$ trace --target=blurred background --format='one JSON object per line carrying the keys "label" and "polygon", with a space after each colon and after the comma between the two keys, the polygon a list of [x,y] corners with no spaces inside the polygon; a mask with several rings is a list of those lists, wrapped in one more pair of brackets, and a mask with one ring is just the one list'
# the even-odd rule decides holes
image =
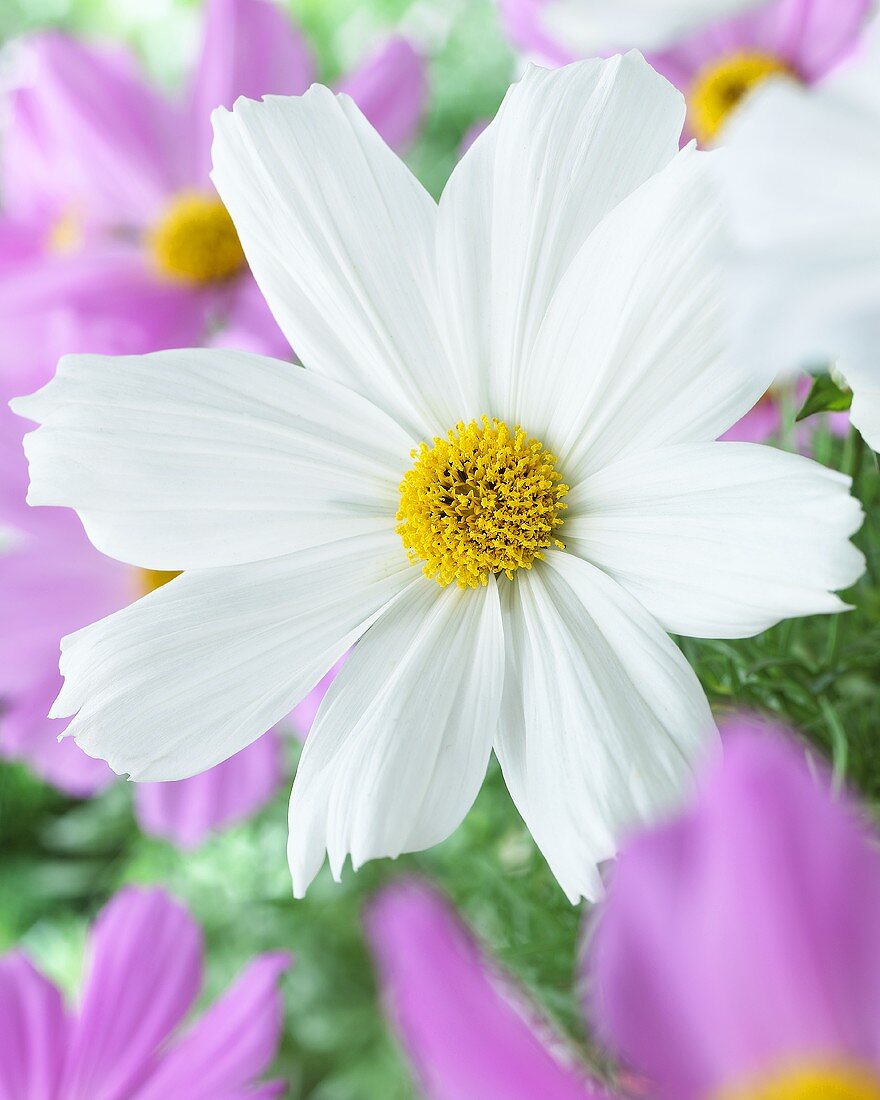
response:
{"label": "blurred background", "polygon": [[[325,869],[304,902],[293,902],[285,857],[288,782],[258,814],[187,851],[143,833],[135,821],[131,785],[116,782],[88,801],[70,798],[40,781],[23,763],[0,761],[0,952],[20,942],[42,969],[69,992],[77,987],[87,926],[103,903],[125,883],[160,883],[185,902],[205,930],[207,962],[206,1002],[214,997],[253,954],[279,948],[293,950],[297,961],[283,982],[286,1015],[283,1042],[272,1073],[289,1081],[289,1095],[317,1100],[395,1099],[418,1095],[378,1006],[373,969],[362,934],[363,910],[379,885],[413,868],[441,886],[494,953],[587,1059],[596,1057],[582,1024],[575,979],[582,912],[568,904],[512,806],[495,763],[474,809],[453,837],[432,851],[395,862],[374,862],[336,886]],[[784,718],[801,730],[830,757],[838,773],[875,802],[880,792],[880,754],[870,702],[877,694],[876,654],[880,645],[880,593],[869,577],[862,584],[858,610],[846,618],[792,621],[747,642],[686,642],[683,646],[716,707],[746,706]],[[288,0],[286,6],[310,43],[323,81],[330,82],[350,69],[391,32],[409,36],[427,56],[428,93],[424,121],[404,157],[431,192],[438,196],[472,128],[493,115],[520,64],[501,33],[491,0]],[[128,44],[158,83],[172,94],[180,88],[199,48],[200,0],[1,0],[0,39],[9,41],[50,27]],[[843,439],[820,427],[811,445],[817,459],[858,474],[870,464],[851,437]],[[286,774],[292,775],[300,746],[296,737],[283,737]],[[879,481],[873,477],[859,485],[871,513]],[[870,554],[877,539],[871,524],[858,538]]]}

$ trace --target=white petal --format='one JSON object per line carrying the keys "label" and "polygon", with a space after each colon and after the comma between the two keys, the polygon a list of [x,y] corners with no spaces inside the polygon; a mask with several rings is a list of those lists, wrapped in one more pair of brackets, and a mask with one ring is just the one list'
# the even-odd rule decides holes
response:
{"label": "white petal", "polygon": [[204,771],[246,747],[290,711],[414,575],[393,533],[360,536],[270,561],[186,573],[138,602],[62,640],[61,670],[66,683],[51,713],[54,718],[77,714],[66,730],[89,755],[105,758],[114,770],[140,780],[177,780]]}
{"label": "white petal", "polygon": [[678,800],[694,761],[714,739],[714,726],[705,696],[689,664],[658,624],[626,591],[600,571],[569,554],[553,551],[530,572],[520,571],[511,585],[501,585],[508,663],[496,751],[511,795],[562,888],[573,902],[581,896],[594,899],[602,889],[596,865],[615,854],[622,833],[637,822],[650,821]]}
{"label": "white petal", "polygon": [[854,352],[851,357],[841,364],[847,380],[853,391],[853,396],[850,417],[851,423],[856,427],[873,450],[880,451],[880,366],[876,358],[876,350],[880,345],[880,313],[872,320],[870,341],[866,340],[864,347],[870,346],[871,352],[870,359],[866,361],[863,356]]}
{"label": "white petal", "polygon": [[355,648],[322,704],[301,758],[291,797],[289,856],[295,894],[302,897],[328,852],[332,872],[337,879],[349,851],[355,868],[371,858],[424,849],[443,840],[456,828],[472,804],[485,774],[498,715],[504,672],[504,645],[497,587],[493,579],[481,590],[443,589],[421,576],[387,609]]}
{"label": "white petal", "polygon": [[605,570],[644,604],[668,631],[698,637],[743,637],[755,634],[788,617],[846,610],[846,605],[832,592],[851,586],[864,570],[864,557],[848,540],[864,519],[859,503],[849,495],[850,479],[806,458],[759,445],[733,442],[675,446],[624,458],[590,478],[571,494],[571,507],[561,534],[568,549]]}
{"label": "white petal", "polygon": [[466,411],[509,417],[520,374],[532,368],[532,349],[554,291],[586,238],[607,213],[673,158],[677,150],[684,117],[683,97],[636,53],[603,61],[581,62],[553,72],[530,66],[522,81],[511,88],[494,122],[467,152],[451,178],[440,202],[438,257],[444,318],[453,362],[464,362],[485,375],[478,396],[481,408]]}
{"label": "white petal", "polygon": [[15,411],[44,425],[25,440],[31,471],[30,503],[75,507],[93,543],[106,554],[145,568],[180,570],[261,560],[363,532],[391,529],[398,505],[400,478],[411,463],[412,439],[380,410],[346,388],[289,364],[233,351],[188,350],[133,357],[70,356],[60,362],[57,377],[36,394],[13,402]]}
{"label": "white petal", "polygon": [[216,110],[213,179],[234,220],[250,265],[280,326],[306,366],[346,384],[390,412],[421,438],[445,429],[458,419],[436,321],[435,229],[436,204],[348,98],[316,85],[302,97],[266,97],[260,104],[239,98],[233,111]]}
{"label": "white petal", "polygon": [[687,148],[662,172],[616,208],[590,236],[556,293],[538,341],[518,419],[557,453],[566,483],[573,484],[623,454],[677,442],[713,440],[750,409],[772,380],[772,373],[728,358],[723,267],[728,245],[717,188],[710,172],[711,155]]}
{"label": "white petal", "polygon": [[671,45],[686,32],[726,16],[765,4],[767,0],[548,0],[541,6],[541,20],[546,30],[572,51],[580,55],[587,55],[624,46],[634,46],[647,49],[658,49]]}
{"label": "white petal", "polygon": [[736,113],[725,136],[728,147],[716,163],[729,201],[739,251],[734,276],[740,356],[764,358],[781,370],[809,366],[838,357],[875,364],[880,316],[880,189],[874,185],[880,171],[880,99],[877,92],[877,69],[880,64],[880,34],[871,51],[862,61],[842,66],[819,87],[807,90],[785,81],[760,90]]}

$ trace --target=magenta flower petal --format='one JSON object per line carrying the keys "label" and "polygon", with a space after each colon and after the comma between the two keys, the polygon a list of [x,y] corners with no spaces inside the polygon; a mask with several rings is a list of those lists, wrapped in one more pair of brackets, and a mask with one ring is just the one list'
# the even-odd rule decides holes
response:
{"label": "magenta flower petal", "polygon": [[463,1100],[466,1096],[486,1100],[594,1100],[602,1094],[588,1086],[579,1068],[564,1063],[548,1044],[551,1036],[539,1037],[537,1025],[509,985],[491,969],[474,942],[439,895],[420,883],[408,882],[384,890],[374,902],[367,919],[367,932],[378,964],[384,997],[405,1049],[417,1069],[426,1096],[434,1100]]}
{"label": "magenta flower petal", "polygon": [[528,55],[535,55],[552,65],[565,65],[577,59],[548,33],[544,30],[542,22],[543,10],[546,5],[546,0],[497,0],[504,30],[508,38],[521,50]]}
{"label": "magenta flower petal", "polygon": [[89,944],[89,961],[80,1014],[74,1025],[63,1095],[88,1097],[95,1100],[127,1100],[156,1066],[156,1050],[182,1020],[192,1004],[202,981],[202,939],[200,930],[183,907],[159,889],[126,888],[113,897],[94,923]]}
{"label": "magenta flower petal", "polygon": [[292,711],[290,716],[296,734],[301,740],[305,740],[311,729],[320,706],[330,686],[346,660],[347,654],[335,663],[319,682]]}
{"label": "magenta flower petal", "polygon": [[7,93],[0,171],[4,211],[6,215],[20,223],[28,223],[47,229],[51,220],[62,214],[66,199],[65,181],[53,160],[51,143],[44,131],[36,105],[28,89],[16,89]]}
{"label": "magenta flower petal", "polygon": [[57,988],[38,972],[21,952],[14,951],[0,959],[0,1100],[57,1100],[59,1083],[63,1068],[68,1028],[60,993]]}
{"label": "magenta flower petal", "polygon": [[399,150],[408,145],[417,132],[425,106],[427,89],[424,59],[409,41],[401,37],[392,37],[341,82],[337,91],[346,93],[354,99],[367,119],[390,146]]}
{"label": "magenta flower petal", "polygon": [[206,9],[201,56],[195,72],[188,103],[188,144],[191,150],[190,183],[209,187],[212,142],[211,111],[220,106],[231,108],[239,96],[255,99],[267,94],[300,95],[310,86],[314,75],[314,63],[307,43],[280,6],[270,0],[209,0]]}
{"label": "magenta flower petal", "polygon": [[62,682],[58,670],[60,637],[124,605],[136,594],[129,568],[104,557],[91,546],[77,518],[66,509],[31,509],[26,505],[27,467],[20,441],[26,424],[6,409],[0,382],[0,522],[17,532],[17,542],[0,560],[0,699],[4,700],[0,720],[0,756],[24,759],[39,776],[76,798],[92,795],[115,777],[105,762],[91,759],[73,742],[56,740],[68,723],[46,718]]}
{"label": "magenta flower petal", "polygon": [[734,54],[753,51],[768,54],[786,62],[802,78],[810,82],[818,80],[855,47],[868,13],[871,0],[773,0],[741,15],[719,21],[685,38],[669,49],[648,56],[651,64],[687,94],[694,80],[703,69]]}
{"label": "magenta flower petal", "polygon": [[147,225],[164,205],[168,193],[180,188],[182,169],[175,156],[174,132],[179,120],[172,106],[144,82],[130,57],[112,49],[94,47],[59,33],[46,33],[32,38],[28,44],[27,92],[47,140],[54,170],[66,181],[69,198],[88,221],[103,224]]}
{"label": "magenta flower petal", "polygon": [[880,850],[852,805],[832,795],[824,769],[808,765],[804,748],[765,731],[746,727],[727,735],[725,758],[707,778],[695,808],[677,820],[634,841],[620,858],[592,947],[592,1009],[604,1037],[627,1064],[656,1083],[658,1100],[702,1100],[798,1057],[854,1061],[880,1068]]}
{"label": "magenta flower petal", "polygon": [[228,306],[224,314],[224,323],[217,333],[207,341],[207,346],[245,351],[282,359],[290,359],[292,355],[290,346],[277,324],[257,284],[249,274],[245,274],[237,282],[230,295]]}
{"label": "magenta flower petal", "polygon": [[285,778],[282,745],[276,733],[270,731],[234,756],[207,771],[181,781],[136,784],[134,790],[136,816],[143,832],[166,838],[182,849],[196,848],[213,832],[231,826],[255,813],[271,800]]}
{"label": "magenta flower petal", "polygon": [[278,984],[280,976],[291,964],[291,957],[283,952],[260,956],[252,961],[229,989],[164,1055],[157,1070],[133,1100],[167,1100],[172,1097],[185,1097],[189,1100],[211,1100],[216,1097],[232,1100],[279,1095],[283,1088],[279,1083],[265,1084],[256,1093],[252,1087],[255,1080],[270,1064],[280,1040],[283,1020],[283,1006]]}
{"label": "magenta flower petal", "polygon": [[782,422],[780,405],[773,398],[765,397],[747,413],[720,438],[727,441],[763,443],[779,433]]}
{"label": "magenta flower petal", "polygon": [[[201,291],[157,280],[137,249],[103,243],[64,257],[48,256],[29,264],[16,266],[16,270],[0,280],[0,327],[5,335],[0,355],[0,389],[13,397],[38,387],[50,378],[60,355],[76,353],[111,354],[141,354],[158,348],[195,346],[203,333],[210,302]],[[10,393],[13,383],[20,388]]]}

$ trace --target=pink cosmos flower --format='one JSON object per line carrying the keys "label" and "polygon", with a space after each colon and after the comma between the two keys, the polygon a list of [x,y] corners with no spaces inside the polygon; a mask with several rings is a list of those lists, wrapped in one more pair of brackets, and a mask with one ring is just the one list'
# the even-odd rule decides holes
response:
{"label": "pink cosmos flower", "polygon": [[[630,841],[613,869],[608,896],[596,915],[583,966],[587,1007],[600,1039],[626,1069],[622,1091],[655,1100],[876,1100],[880,1095],[880,850],[875,833],[849,798],[835,794],[825,768],[811,759],[805,748],[764,724],[740,719],[725,726],[725,757],[712,763],[694,805],[679,817]],[[424,885],[407,883],[384,890],[367,917],[388,1009],[430,1100],[527,1100],[591,1100],[601,1093],[483,955],[441,898]]]}
{"label": "pink cosmos flower", "polygon": [[[672,44],[646,54],[651,64],[681,90],[688,102],[688,129],[683,138],[697,137],[702,144],[715,142],[732,111],[754,87],[769,77],[789,77],[812,85],[854,49],[871,8],[871,0],[760,0],[741,13],[717,18],[687,33]],[[579,58],[574,44],[555,35],[546,16],[549,0],[499,0],[503,24],[511,40],[520,48],[543,58],[550,65],[563,65]],[[607,43],[618,51],[642,44],[633,40]],[[588,3],[584,3],[584,19],[595,18]]]}
{"label": "pink cosmos flower", "polygon": [[[244,265],[220,279],[184,279],[162,271],[155,254],[155,235],[163,217],[196,199],[211,218],[226,218],[210,182],[210,110],[241,95],[300,92],[309,85],[313,68],[306,46],[279,8],[265,0],[211,0],[207,7],[202,53],[184,106],[167,103],[142,80],[130,57],[53,34],[34,38],[26,47],[31,79],[11,95],[1,183],[6,208],[0,222],[0,322],[4,335],[0,358],[0,524],[17,532],[13,553],[0,559],[0,755],[26,759],[43,778],[73,796],[90,796],[115,778],[109,768],[57,738],[67,724],[45,717],[61,685],[57,651],[61,636],[119,609],[168,579],[170,575],[132,569],[95,552],[77,520],[63,509],[34,510],[26,507],[27,469],[21,448],[22,424],[5,407],[10,396],[46,381],[61,353],[77,352],[134,353],[210,340],[286,357],[290,352]],[[218,767],[180,783],[139,784],[133,796],[141,828],[188,848],[201,843],[210,832],[249,817],[272,797],[284,777],[281,742],[273,731]],[[400,147],[414,135],[424,101],[424,65],[407,41],[395,37],[342,84],[388,141]],[[330,680],[326,677],[292,714],[295,731],[304,737]],[[208,268],[213,247],[225,249],[223,233],[188,239]]]}
{"label": "pink cosmos flower", "polygon": [[419,1078],[423,1095],[431,1100],[600,1100],[607,1095],[594,1083],[532,1005],[485,956],[446,902],[432,888],[418,881],[403,881],[380,892],[367,915],[367,932],[377,961],[386,1007]]}
{"label": "pink cosmos flower", "polygon": [[668,48],[648,55],[648,61],[682,91],[688,103],[688,136],[696,137],[701,144],[712,144],[720,138],[727,119],[750,92],[769,78],[787,78],[810,84],[816,83],[856,47],[872,6],[870,0],[771,0],[752,11],[716,22]]}
{"label": "pink cosmos flower", "polygon": [[6,1100],[201,1100],[264,1100],[284,1094],[284,1081],[259,1084],[258,1080],[273,1058],[281,1035],[282,1005],[277,982],[291,960],[279,952],[255,957],[225,994],[194,1022],[183,1024],[202,985],[202,933],[183,906],[159,889],[126,888],[115,895],[97,917],[89,936],[86,973],[77,1012],[66,1010],[60,993],[18,949],[0,958],[0,1095]]}
{"label": "pink cosmos flower", "polygon": [[654,1100],[776,1100],[875,1100],[880,1094],[880,854],[876,836],[848,798],[835,796],[825,769],[809,759],[803,747],[752,727],[728,735],[724,760],[707,775],[694,808],[676,820],[633,841],[620,858],[590,952],[591,1004],[601,1036],[622,1061],[650,1081]]}
{"label": "pink cosmos flower", "polygon": [[[0,224],[0,318],[8,351],[12,341],[33,360],[38,349],[48,378],[60,354],[73,350],[66,340],[86,316],[94,344],[81,350],[134,353],[213,342],[286,358],[291,352],[252,280],[235,230],[210,181],[211,110],[245,96],[301,94],[311,83],[315,69],[306,43],[279,7],[269,0],[208,0],[201,53],[182,102],[170,102],[146,81],[132,57],[115,46],[90,45],[55,32],[38,35],[21,45],[16,86],[9,99],[2,172],[4,215]],[[386,140],[399,148],[416,132],[424,101],[424,66],[408,41],[394,37],[341,83]]]}

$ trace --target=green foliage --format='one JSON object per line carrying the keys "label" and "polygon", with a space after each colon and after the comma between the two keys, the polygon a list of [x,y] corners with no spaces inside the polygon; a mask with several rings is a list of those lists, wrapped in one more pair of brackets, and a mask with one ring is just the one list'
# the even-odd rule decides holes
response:
{"label": "green foliage", "polygon": [[820,412],[831,412],[848,411],[852,403],[852,392],[840,387],[830,375],[822,374],[814,378],[810,392],[796,418],[799,422]]}

